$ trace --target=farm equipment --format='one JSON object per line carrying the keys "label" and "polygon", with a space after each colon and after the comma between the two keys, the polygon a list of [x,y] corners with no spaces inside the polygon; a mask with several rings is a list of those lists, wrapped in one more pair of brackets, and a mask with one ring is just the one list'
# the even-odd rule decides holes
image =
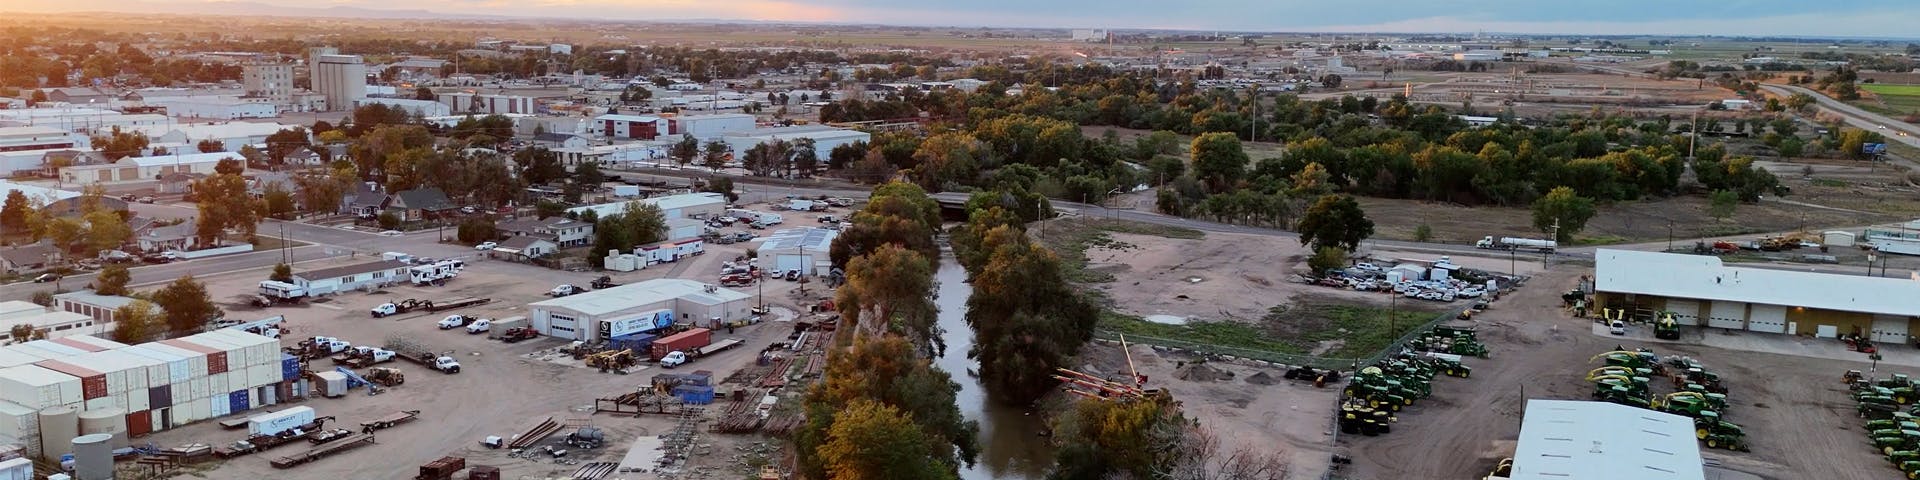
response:
{"label": "farm equipment", "polygon": [[611,371],[623,370],[636,364],[637,360],[632,350],[627,349],[609,350],[588,355],[583,359],[586,365],[591,368],[596,368],[603,373]]}
{"label": "farm equipment", "polygon": [[1851,334],[1840,337],[1847,345],[1848,350],[1871,354],[1877,352],[1877,347],[1874,346],[1869,339],[1860,336],[1856,334]]}
{"label": "farm equipment", "polygon": [[1443,353],[1484,358],[1488,357],[1488,349],[1477,340],[1474,330],[1468,328],[1437,326],[1431,331],[1409,342],[1408,347],[1417,351]]}
{"label": "farm equipment", "polygon": [[1882,430],[1870,432],[1874,447],[1880,449],[1884,455],[1890,455],[1896,451],[1909,451],[1920,447],[1920,431],[1912,430]]}
{"label": "farm equipment", "polygon": [[1717,374],[1697,366],[1673,373],[1673,382],[1676,387],[1689,391],[1700,391],[1724,394],[1728,391]]}
{"label": "farm equipment", "polygon": [[1471,376],[1472,368],[1464,364],[1460,355],[1434,352],[1423,352],[1417,357],[1406,357],[1408,360],[1422,362],[1427,366],[1437,372],[1450,376],[1460,378],[1467,378]]}
{"label": "farm equipment", "polygon": [[1629,351],[1622,349],[1602,353],[1590,358],[1590,362],[1604,360],[1604,366],[1618,366],[1636,369],[1647,368],[1655,374],[1663,374],[1666,368],[1660,364],[1656,355],[1649,351]]}
{"label": "farm equipment", "polygon": [[1698,419],[1709,416],[1717,418],[1718,413],[1713,411],[1710,405],[1704,398],[1692,396],[1669,396],[1665,401],[1657,406],[1656,410],[1664,412]]}
{"label": "farm equipment", "polygon": [[1341,405],[1340,411],[1336,413],[1339,427],[1342,433],[1375,436],[1386,433],[1390,433],[1392,424],[1397,420],[1390,412],[1370,406],[1366,402],[1355,399],[1350,399]]}
{"label": "farm equipment", "polygon": [[365,376],[368,381],[374,384],[387,387],[402,385],[405,381],[403,372],[397,368],[378,367],[368,369],[368,373]]}
{"label": "farm equipment", "polygon": [[1655,337],[1659,339],[1675,340],[1680,338],[1680,334],[1679,327],[1672,312],[1663,312],[1661,318],[1655,322]]}
{"label": "farm equipment", "polygon": [[1337,370],[1317,370],[1311,367],[1303,366],[1301,367],[1291,368],[1284,373],[1284,378],[1292,380],[1309,380],[1313,382],[1316,388],[1324,387],[1327,382],[1337,382],[1342,378]]}

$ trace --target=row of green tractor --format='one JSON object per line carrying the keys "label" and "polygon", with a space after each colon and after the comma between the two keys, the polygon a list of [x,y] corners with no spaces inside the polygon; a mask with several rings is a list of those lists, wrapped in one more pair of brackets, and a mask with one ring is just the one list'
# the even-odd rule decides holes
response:
{"label": "row of green tractor", "polygon": [[1475,330],[1469,327],[1443,326],[1435,327],[1431,330],[1407,343],[1407,349],[1418,352],[1430,352],[1484,358],[1489,356],[1488,348],[1477,339]]}
{"label": "row of green tractor", "polygon": [[1857,414],[1866,421],[1865,427],[1870,443],[1909,479],[1920,479],[1920,422],[1915,415],[1920,413],[1920,405],[1907,406],[1916,401],[1914,381],[1907,374],[1895,374],[1883,379],[1868,378],[1857,370],[1850,370],[1842,377],[1857,404]]}
{"label": "row of green tractor", "polygon": [[1459,355],[1433,352],[1406,352],[1357,370],[1343,391],[1340,410],[1336,413],[1340,430],[1344,433],[1371,436],[1390,433],[1392,424],[1398,420],[1394,413],[1432,394],[1432,381],[1436,376],[1471,377],[1471,367],[1463,364]]}
{"label": "row of green tractor", "polygon": [[[1689,357],[1672,357],[1663,362],[1651,351],[1644,349],[1630,351],[1619,348],[1593,357],[1590,362],[1601,362],[1602,366],[1589,371],[1585,379],[1596,387],[1591,397],[1595,400],[1648,409],[1693,418],[1696,437],[1709,447],[1739,451],[1749,451],[1742,427],[1722,419],[1731,406],[1720,378]],[[1674,391],[1662,395],[1654,390],[1652,379],[1670,375],[1673,380]]]}

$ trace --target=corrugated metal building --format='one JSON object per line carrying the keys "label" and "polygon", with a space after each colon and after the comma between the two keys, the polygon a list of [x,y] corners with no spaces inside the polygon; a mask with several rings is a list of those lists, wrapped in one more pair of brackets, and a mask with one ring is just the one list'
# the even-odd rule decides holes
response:
{"label": "corrugated metal building", "polygon": [[624,326],[641,319],[675,318],[677,322],[705,325],[708,320],[716,317],[725,322],[746,319],[750,314],[751,296],[741,292],[686,279],[656,279],[528,304],[531,327],[544,335],[583,341],[606,341],[609,337],[629,333]]}
{"label": "corrugated metal building", "polygon": [[1530,399],[1527,403],[1510,474],[1506,480],[1605,480],[1630,478],[1640,480],[1704,480],[1705,473],[1691,418],[1603,402]]}
{"label": "corrugated metal building", "polygon": [[1595,308],[1624,309],[1637,318],[1650,318],[1658,312],[1672,312],[1679,324],[1794,335],[1805,331],[1824,338],[1853,334],[1868,336],[1875,342],[1906,343],[1920,328],[1920,282],[1905,278],[1886,278],[1726,266],[1719,257],[1603,249],[1595,252]]}
{"label": "corrugated metal building", "polygon": [[40,448],[37,429],[21,427],[20,422],[49,407],[65,407],[84,412],[118,411],[126,415],[127,435],[134,437],[211,418],[246,412],[291,396],[297,373],[286,370],[278,340],[238,330],[223,329],[185,337],[131,346],[88,336],[75,336],[0,347],[0,443],[18,443],[37,455]]}

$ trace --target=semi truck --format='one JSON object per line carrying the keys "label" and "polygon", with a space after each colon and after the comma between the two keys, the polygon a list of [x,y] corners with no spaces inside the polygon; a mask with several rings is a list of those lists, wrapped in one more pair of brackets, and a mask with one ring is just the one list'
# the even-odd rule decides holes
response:
{"label": "semi truck", "polygon": [[1545,253],[1553,253],[1557,248],[1557,242],[1554,240],[1522,238],[1518,237],[1502,237],[1497,239],[1491,236],[1487,236],[1475,243],[1476,248],[1502,250],[1516,250],[1527,249],[1539,251]]}

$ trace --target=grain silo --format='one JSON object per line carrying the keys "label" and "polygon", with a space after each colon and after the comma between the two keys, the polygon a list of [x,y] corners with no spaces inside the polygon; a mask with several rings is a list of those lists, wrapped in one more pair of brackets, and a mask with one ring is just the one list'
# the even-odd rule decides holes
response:
{"label": "grain silo", "polygon": [[104,409],[86,410],[78,414],[78,429],[77,433],[81,436],[96,434],[104,434],[112,437],[110,445],[116,448],[129,446],[126,419],[126,410],[117,407]]}
{"label": "grain silo", "polygon": [[74,470],[77,480],[113,480],[114,466],[110,434],[93,434],[80,436],[70,441],[74,456]]}

